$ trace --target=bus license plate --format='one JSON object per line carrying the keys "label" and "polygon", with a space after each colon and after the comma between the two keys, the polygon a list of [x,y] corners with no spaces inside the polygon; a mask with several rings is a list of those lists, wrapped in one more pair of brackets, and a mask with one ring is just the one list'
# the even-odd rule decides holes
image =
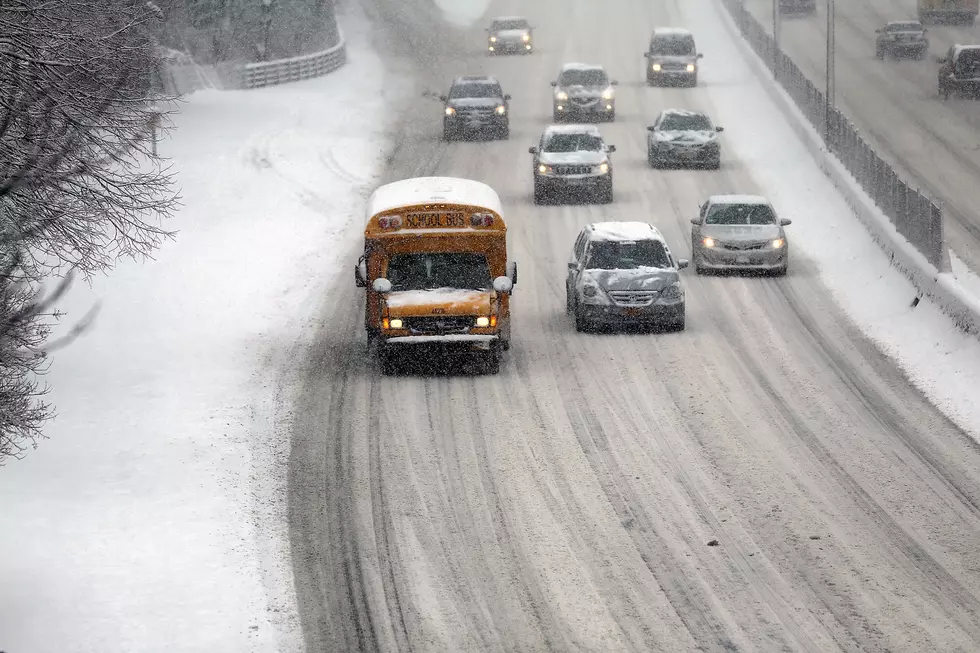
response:
{"label": "bus license plate", "polygon": [[463,229],[466,225],[463,213],[417,213],[406,215],[406,228],[411,229],[461,228]]}

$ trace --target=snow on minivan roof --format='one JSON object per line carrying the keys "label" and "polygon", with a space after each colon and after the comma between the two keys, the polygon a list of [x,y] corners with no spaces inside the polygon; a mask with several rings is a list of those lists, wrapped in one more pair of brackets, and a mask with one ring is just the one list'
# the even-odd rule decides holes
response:
{"label": "snow on minivan roof", "polygon": [[664,237],[658,229],[649,223],[637,222],[600,222],[589,225],[595,240],[620,241],[655,240],[664,241]]}
{"label": "snow on minivan roof", "polygon": [[406,206],[441,203],[457,203],[482,207],[503,216],[502,204],[497,193],[487,184],[469,179],[450,177],[420,177],[393,182],[380,187],[373,192],[367,204],[367,219],[385,211]]}

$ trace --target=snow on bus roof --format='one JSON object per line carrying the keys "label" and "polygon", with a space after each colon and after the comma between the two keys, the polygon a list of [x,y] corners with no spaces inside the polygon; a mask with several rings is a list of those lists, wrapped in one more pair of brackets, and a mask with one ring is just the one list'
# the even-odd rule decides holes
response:
{"label": "snow on bus roof", "polygon": [[590,225],[593,233],[599,240],[619,240],[626,241],[649,240],[665,240],[657,228],[648,223],[638,222],[600,222]]}
{"label": "snow on bus roof", "polygon": [[401,207],[445,202],[464,204],[485,208],[503,216],[503,209],[498,195],[489,185],[474,180],[450,177],[419,177],[393,182],[382,186],[375,190],[368,201],[367,212],[368,219],[382,212]]}

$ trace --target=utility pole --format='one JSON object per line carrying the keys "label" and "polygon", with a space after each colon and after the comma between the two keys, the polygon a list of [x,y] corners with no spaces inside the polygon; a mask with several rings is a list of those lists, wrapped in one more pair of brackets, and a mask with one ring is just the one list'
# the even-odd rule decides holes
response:
{"label": "utility pole", "polygon": [[780,21],[779,0],[773,0],[773,5],[772,9],[773,17],[773,39],[774,43],[773,62],[773,72],[774,78],[778,80],[779,74],[778,75],[779,55],[781,49],[780,40]]}
{"label": "utility pole", "polygon": [[835,0],[827,0],[827,36],[826,69],[825,108],[825,143],[830,144],[831,113],[835,105]]}

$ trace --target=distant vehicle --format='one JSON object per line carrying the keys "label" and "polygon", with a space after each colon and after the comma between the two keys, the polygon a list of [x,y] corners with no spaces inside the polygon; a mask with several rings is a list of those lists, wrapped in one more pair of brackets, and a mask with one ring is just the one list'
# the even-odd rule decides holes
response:
{"label": "distant vehicle", "polygon": [[694,38],[689,30],[677,28],[662,27],[654,30],[645,56],[647,60],[646,69],[647,85],[660,85],[677,84],[695,87],[698,82],[698,60],[704,56],[697,52]]}
{"label": "distant vehicle", "polygon": [[919,19],[923,24],[930,23],[948,23],[972,25],[980,11],[980,0],[918,0],[917,6]]}
{"label": "distant vehicle", "polygon": [[721,148],[717,133],[724,131],[723,127],[713,125],[711,119],[703,112],[670,109],[661,112],[653,124],[647,127],[648,133],[648,161],[651,167],[658,168],[668,165],[684,165],[699,166],[711,169],[719,169],[721,159]]}
{"label": "distant vehicle", "polygon": [[804,14],[808,15],[816,12],[816,0],[779,0],[779,9],[781,14]]}
{"label": "distant vehicle", "polygon": [[685,328],[685,293],[678,271],[688,266],[688,260],[675,260],[662,234],[652,225],[640,222],[603,222],[590,224],[581,231],[574,244],[566,282],[566,309],[574,318],[576,331],[586,331],[599,326],[644,324],[665,326],[677,332]]}
{"label": "distant vehicle", "polygon": [[508,262],[506,230],[500,198],[492,188],[476,180],[442,177],[423,177],[394,182],[377,188],[368,201],[364,252],[355,267],[355,285],[365,289],[365,326],[370,340],[376,342],[383,374],[391,373],[400,356],[414,354],[417,360],[436,352],[475,353],[483,357],[488,373],[498,373],[502,350],[508,349],[511,335],[510,296],[517,279],[516,263]]}
{"label": "distant vehicle", "polygon": [[445,103],[443,123],[445,141],[457,140],[473,133],[488,134],[498,139],[509,139],[509,105],[510,95],[504,94],[500,84],[493,76],[463,76],[455,78],[448,94],[439,97]]}
{"label": "distant vehicle", "polygon": [[924,59],[929,49],[929,42],[925,35],[927,31],[919,21],[890,21],[884,27],[876,30],[876,39],[875,54],[878,59],[883,59],[887,56],[897,57],[911,56],[917,59]]}
{"label": "distant vehicle", "polygon": [[525,18],[516,16],[506,16],[492,19],[490,26],[487,30],[488,34],[488,52],[492,55],[504,53],[517,53],[530,54],[533,50],[533,28]]}
{"label": "distant vehicle", "polygon": [[538,146],[529,148],[529,153],[533,154],[534,203],[540,204],[556,198],[563,201],[575,195],[585,194],[602,203],[613,203],[613,168],[609,155],[615,151],[615,145],[606,145],[597,127],[593,125],[553,125],[546,128],[541,137]]}
{"label": "distant vehicle", "polygon": [[613,87],[617,85],[619,81],[611,80],[601,65],[577,63],[569,63],[564,65],[557,80],[551,82],[553,89],[553,121],[557,123],[567,119],[580,119],[591,117],[615,121],[615,92]]}
{"label": "distant vehicle", "polygon": [[941,65],[938,75],[938,91],[941,98],[946,101],[954,93],[976,97],[980,87],[980,45],[953,45],[944,57],[938,58],[938,61]]}
{"label": "distant vehicle", "polygon": [[709,198],[701,207],[697,218],[692,219],[692,256],[696,274],[703,274],[708,271],[745,270],[765,271],[780,276],[785,275],[788,267],[789,247],[783,227],[792,223],[787,219],[779,219],[767,198],[748,195],[717,195]]}

